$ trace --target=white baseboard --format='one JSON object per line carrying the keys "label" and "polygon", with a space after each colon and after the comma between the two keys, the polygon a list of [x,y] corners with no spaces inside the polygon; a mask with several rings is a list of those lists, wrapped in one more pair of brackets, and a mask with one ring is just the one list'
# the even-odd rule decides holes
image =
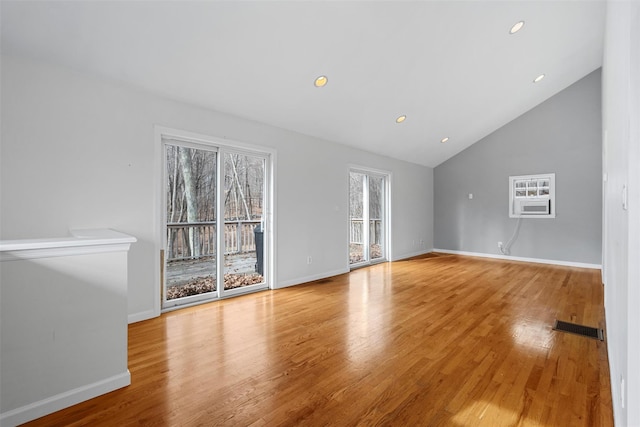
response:
{"label": "white baseboard", "polygon": [[55,395],[47,398],[0,414],[0,425],[4,427],[13,427],[41,417],[112,391],[130,385],[131,381],[130,371],[125,372],[109,378]]}
{"label": "white baseboard", "polygon": [[129,324],[138,322],[149,319],[154,318],[159,316],[159,313],[157,313],[152,309],[153,310],[142,311],[144,312],[139,312],[131,314],[128,315],[128,322]]}
{"label": "white baseboard", "polygon": [[308,276],[294,279],[278,283],[275,289],[278,289],[293,286],[326,278],[342,274],[348,273],[350,269],[346,268],[345,269],[341,269]]}
{"label": "white baseboard", "polygon": [[[277,285],[274,289],[278,289],[302,284],[335,276],[348,273],[350,270],[347,266],[347,268],[331,271],[319,274],[302,277],[295,279],[282,282]],[[389,261],[396,261],[409,258],[426,254],[435,251],[432,249],[425,249],[417,252],[404,254],[393,258]]]}
{"label": "white baseboard", "polygon": [[426,254],[435,251],[432,249],[424,249],[419,251],[410,253],[403,254],[398,256],[394,256],[390,261],[397,261],[406,259]]}
{"label": "white baseboard", "polygon": [[470,256],[488,258],[535,263],[548,264],[554,265],[574,267],[594,269],[602,269],[601,264],[595,264],[576,262],[544,259],[512,256],[497,254],[490,254],[442,249],[433,248],[433,252],[436,252]]}

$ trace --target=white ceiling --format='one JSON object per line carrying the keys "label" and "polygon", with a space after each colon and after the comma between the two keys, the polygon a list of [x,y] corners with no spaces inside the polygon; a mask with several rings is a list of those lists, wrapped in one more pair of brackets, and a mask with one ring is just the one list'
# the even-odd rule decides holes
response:
{"label": "white ceiling", "polygon": [[[602,65],[603,33],[605,5],[603,1],[514,1],[281,1],[99,1],[1,1],[2,53],[52,62],[118,80],[170,98],[431,167],[436,166]],[[322,89],[312,85],[318,75],[328,75],[329,83]],[[524,19],[525,27],[514,35],[508,34],[512,24]],[[531,81],[542,72],[547,77],[538,84]],[[401,125],[394,121],[400,114],[408,117]],[[447,143],[439,143],[444,136],[451,137]]]}

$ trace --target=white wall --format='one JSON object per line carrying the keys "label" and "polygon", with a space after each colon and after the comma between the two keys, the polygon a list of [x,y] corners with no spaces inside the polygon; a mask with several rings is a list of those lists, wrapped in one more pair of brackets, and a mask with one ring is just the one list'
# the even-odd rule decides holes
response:
{"label": "white wall", "polygon": [[[138,320],[156,315],[157,272],[159,267],[158,214],[155,203],[158,188],[154,141],[154,124],[277,149],[276,192],[276,286],[289,285],[348,271],[348,165],[353,164],[390,171],[392,175],[392,257],[397,259],[427,251],[433,247],[433,169],[380,156],[224,114],[161,98],[95,77],[50,65],[17,58],[2,57],[2,66],[1,227],[0,237],[4,239],[49,237],[60,236],[71,228],[113,228],[139,238],[130,250],[129,289],[129,319]],[[413,247],[413,240],[425,240],[425,248]],[[306,264],[307,255],[313,256],[313,264]]]}
{"label": "white wall", "polygon": [[[7,427],[18,425],[72,405],[131,384],[127,363],[127,252],[134,238],[108,230],[81,230],[76,233],[77,238],[49,239],[45,241],[0,241],[0,344],[2,350],[0,368],[0,425]],[[71,296],[83,301],[78,305]]]}
{"label": "white wall", "polygon": [[[605,35],[605,51],[603,69],[603,170],[607,178],[603,188],[604,219],[603,264],[608,345],[615,423],[619,426],[640,426],[640,310],[640,228],[640,3],[627,1],[609,1],[607,5],[607,17]],[[628,210],[623,209],[623,190],[626,186],[628,190]]]}

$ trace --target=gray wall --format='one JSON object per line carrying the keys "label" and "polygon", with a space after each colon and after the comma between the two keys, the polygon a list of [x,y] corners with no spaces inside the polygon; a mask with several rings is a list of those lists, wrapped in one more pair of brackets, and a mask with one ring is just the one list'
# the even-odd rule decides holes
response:
{"label": "gray wall", "polygon": [[[497,241],[507,242],[514,232],[517,220],[508,216],[508,176],[547,173],[556,173],[556,219],[523,219],[516,239],[511,248],[511,256],[594,264],[601,264],[602,185],[601,180],[601,71],[597,70],[435,168],[434,173],[434,248],[499,255]],[[468,198],[468,193],[473,193],[473,200]]]}

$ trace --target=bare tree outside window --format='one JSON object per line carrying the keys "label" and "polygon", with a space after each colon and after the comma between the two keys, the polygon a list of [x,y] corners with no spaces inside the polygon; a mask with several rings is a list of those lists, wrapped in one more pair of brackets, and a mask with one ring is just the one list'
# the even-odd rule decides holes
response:
{"label": "bare tree outside window", "polygon": [[[359,264],[385,257],[384,248],[385,184],[385,177],[364,173],[351,171],[350,176],[349,196],[350,200],[349,210],[350,220],[350,231],[349,260],[350,264]],[[368,239],[368,252],[365,246]]]}
{"label": "bare tree outside window", "polygon": [[[263,282],[262,268],[258,269],[257,251],[255,235],[262,232],[264,189],[265,161],[264,157],[225,153],[219,160],[217,151],[192,148],[179,145],[166,144],[166,195],[167,241],[166,298],[170,299],[216,291],[216,261],[218,256],[224,256],[224,288],[229,289]],[[216,197],[218,191],[217,166],[220,160],[222,167],[224,220],[219,225],[216,210]],[[217,235],[223,233],[223,248],[218,250]]]}

